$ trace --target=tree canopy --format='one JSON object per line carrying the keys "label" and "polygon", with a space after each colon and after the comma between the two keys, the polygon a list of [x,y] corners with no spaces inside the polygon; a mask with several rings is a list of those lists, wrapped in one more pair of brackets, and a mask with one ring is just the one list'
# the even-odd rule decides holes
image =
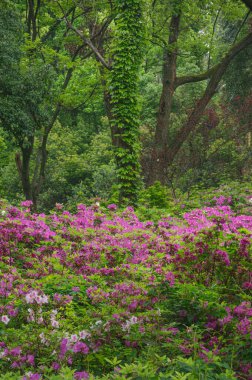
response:
{"label": "tree canopy", "polygon": [[[81,189],[89,197],[118,197],[119,203],[136,204],[140,188],[158,181],[167,186],[174,184],[180,188],[190,173],[191,185],[204,184],[211,176],[213,185],[223,180],[215,176],[214,166],[225,158],[216,158],[227,143],[238,161],[234,162],[234,156],[227,160],[233,163],[225,174],[229,178],[237,179],[247,174],[249,155],[248,147],[249,132],[249,108],[251,93],[251,69],[250,63],[252,41],[251,24],[251,1],[197,1],[155,0],[143,2],[139,0],[118,1],[22,1],[8,0],[1,2],[0,31],[0,73],[0,124],[2,140],[6,147],[1,173],[0,191],[4,195],[9,187],[8,197],[15,199],[23,193],[26,199],[32,199],[35,209],[40,201],[52,206],[55,199],[48,194],[58,192],[56,182],[67,183],[62,164],[67,159],[72,167],[73,182],[60,186],[60,200],[65,202]],[[88,161],[98,137],[105,152],[111,150],[111,157],[93,167]],[[95,178],[102,172],[107,193],[96,191]],[[69,146],[67,157],[62,157],[60,145],[52,142],[58,139],[63,139],[68,136],[64,143]],[[54,184],[50,172],[56,175]],[[231,129],[237,129],[237,133],[231,133]],[[10,171],[14,171],[14,177],[10,176]],[[238,97],[243,100],[233,102]]]}

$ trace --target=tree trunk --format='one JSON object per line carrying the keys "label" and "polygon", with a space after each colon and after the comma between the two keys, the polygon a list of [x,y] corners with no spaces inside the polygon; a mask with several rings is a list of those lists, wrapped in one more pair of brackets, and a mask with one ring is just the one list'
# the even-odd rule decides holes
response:
{"label": "tree trunk", "polygon": [[[44,132],[42,138],[41,144],[37,152],[36,163],[33,177],[32,186],[32,197],[35,203],[36,201],[37,203],[37,199],[41,191],[41,188],[44,182],[45,178],[45,172],[48,154],[47,153],[47,144],[49,135],[57,119],[60,112],[61,108],[60,104],[58,104],[55,110],[50,124],[44,128]],[[72,74],[72,69],[70,75],[66,77],[64,85],[69,82]]]}
{"label": "tree trunk", "polygon": [[150,167],[149,176],[147,183],[151,184],[158,180],[162,183],[165,182],[167,174],[167,168],[166,159],[168,151],[168,134],[170,122],[170,118],[172,106],[172,102],[175,89],[177,53],[177,46],[176,46],[179,34],[180,15],[173,15],[170,24],[170,34],[168,47],[165,49],[163,57],[163,70],[162,89],[157,118],[157,122],[154,141],[154,146],[152,152],[152,159]]}
{"label": "tree trunk", "polygon": [[[167,169],[173,162],[176,156],[183,144],[191,133],[199,123],[205,109],[215,93],[221,80],[233,58],[252,43],[252,33],[250,33],[239,42],[231,47],[220,63],[216,65],[206,72],[193,76],[191,75],[179,78],[176,78],[176,56],[172,60],[172,55],[176,55],[176,50],[169,54],[169,59],[170,69],[164,70],[163,83],[163,88],[157,122],[153,153],[152,154],[152,163],[148,183],[149,185],[158,180],[163,184],[166,184],[167,178]],[[200,99],[196,103],[194,108],[189,115],[187,120],[182,127],[178,131],[174,139],[168,144],[168,134],[170,123],[170,118],[172,99],[176,88],[187,83],[193,83],[208,79],[210,79],[205,91]]]}
{"label": "tree trunk", "polygon": [[117,178],[119,189],[119,203],[125,205],[135,205],[136,203],[141,181],[139,155],[140,157],[139,126],[140,122],[139,117],[139,111],[137,103],[138,97],[138,88],[137,84],[139,77],[139,70],[141,62],[143,49],[143,29],[142,10],[143,4],[142,0],[133,1],[129,0],[124,1],[116,0],[117,21],[115,25],[115,32],[113,52],[113,65],[109,81],[112,109],[112,133],[115,139],[113,142],[115,146],[114,152],[117,171]]}
{"label": "tree trunk", "polygon": [[22,149],[22,185],[26,200],[31,200],[31,193],[30,174],[30,156],[31,158],[30,150],[28,149]]}
{"label": "tree trunk", "polygon": [[[113,118],[112,115],[112,110],[111,95],[108,90],[108,86],[106,76],[106,70],[104,66],[100,65],[99,67],[101,78],[101,82],[103,90],[103,97],[106,115],[107,115],[111,133],[112,146],[116,147],[118,146],[115,128],[111,122]],[[100,51],[101,49],[102,54],[105,55],[105,51],[103,45],[102,45]],[[108,63],[111,65],[111,62]]]}
{"label": "tree trunk", "polygon": [[28,146],[23,147],[22,145],[21,148],[21,152],[22,158],[19,153],[17,153],[15,158],[18,171],[21,180],[23,192],[26,200],[33,200],[32,197],[32,187],[30,179],[30,163],[31,157],[33,150],[34,141],[34,137],[33,136],[29,139]]}
{"label": "tree trunk", "polygon": [[35,4],[34,0],[28,0],[27,3],[27,25],[28,33],[31,37],[32,41],[35,41],[37,36],[37,18],[40,7],[40,0],[37,0],[36,5]]}
{"label": "tree trunk", "polygon": [[[45,172],[47,160],[47,144],[49,135],[60,113],[62,106],[58,103],[53,114],[49,125],[45,126],[42,138],[41,144],[37,152],[36,161],[31,188],[32,200],[34,204],[37,204],[38,197],[41,191],[42,186],[45,180]],[[66,89],[71,79],[73,72],[73,68],[70,68],[67,73],[62,87],[62,91]],[[74,57],[76,57],[78,53],[76,53]]]}
{"label": "tree trunk", "polygon": [[[219,64],[215,66],[214,70],[212,71],[210,79],[205,91],[201,98],[199,99],[194,108],[190,114],[187,120],[182,127],[177,133],[173,142],[172,142],[166,158],[166,164],[169,165],[172,163],[176,155],[190,134],[195,128],[199,123],[204,111],[212,98],[216,92],[218,86],[230,63],[237,54],[251,44],[252,44],[252,33],[250,33],[245,37],[238,43],[232,47]],[[180,82],[179,78],[177,83]]]}

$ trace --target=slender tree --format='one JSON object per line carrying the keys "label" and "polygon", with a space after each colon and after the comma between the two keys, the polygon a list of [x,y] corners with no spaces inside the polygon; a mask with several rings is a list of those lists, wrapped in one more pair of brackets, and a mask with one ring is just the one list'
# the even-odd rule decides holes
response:
{"label": "slender tree", "polygon": [[[64,21],[70,19],[72,23],[79,19],[83,20],[83,11],[72,3],[65,11],[59,1],[57,5],[53,2],[46,4],[38,0],[28,0],[26,4],[25,13],[27,18],[20,20],[24,10],[21,3],[17,8],[20,12],[20,16],[12,8],[9,2],[1,4],[3,21],[2,33],[7,34],[11,47],[13,45],[15,51],[12,55],[14,64],[6,65],[6,74],[10,76],[9,85],[2,90],[3,99],[0,108],[0,119],[5,129],[8,129],[14,138],[20,150],[16,155],[16,163],[25,198],[32,201],[36,210],[38,198],[45,180],[48,154],[47,145],[49,136],[61,112],[64,107],[60,99],[61,95],[66,91],[73,77],[75,69],[87,58],[97,50],[96,46],[102,38],[104,32],[109,24],[105,22],[100,30],[92,30],[87,38],[80,43],[79,36],[73,45],[73,49],[68,49],[64,42],[67,38],[71,29]],[[43,17],[49,13],[51,19],[50,24],[43,28]],[[19,29],[13,27],[13,23],[7,21],[7,17],[13,18],[18,21]],[[85,12],[86,18],[93,9],[91,5]],[[56,34],[58,38],[57,43],[51,44]],[[54,85],[56,75],[58,78],[57,89]],[[19,45],[11,43],[19,38]],[[11,118],[10,116],[9,107],[13,108]],[[34,157],[35,163],[31,168],[31,162]],[[6,59],[6,53],[3,52],[2,56]],[[24,41],[24,32],[26,32],[26,41]],[[23,51],[19,48],[23,44]],[[61,58],[65,65],[60,63]],[[63,12],[63,17],[58,17]],[[50,58],[53,53],[54,59]]]}

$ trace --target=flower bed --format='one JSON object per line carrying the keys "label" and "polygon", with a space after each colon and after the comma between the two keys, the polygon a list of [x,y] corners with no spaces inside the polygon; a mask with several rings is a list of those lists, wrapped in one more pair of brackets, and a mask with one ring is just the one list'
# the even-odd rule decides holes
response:
{"label": "flower bed", "polygon": [[47,215],[30,213],[29,203],[25,202],[21,208],[3,206],[0,218],[0,255],[1,295],[0,316],[1,331],[0,342],[0,379],[141,379],[252,379],[251,366],[252,313],[251,302],[252,277],[251,254],[252,216],[234,215],[229,206],[208,207],[191,211],[180,218],[167,217],[154,224],[150,221],[141,222],[130,207],[118,213],[114,204],[105,214],[100,211],[99,206],[87,207],[80,205],[76,214],[65,211],[59,206],[57,212]]}

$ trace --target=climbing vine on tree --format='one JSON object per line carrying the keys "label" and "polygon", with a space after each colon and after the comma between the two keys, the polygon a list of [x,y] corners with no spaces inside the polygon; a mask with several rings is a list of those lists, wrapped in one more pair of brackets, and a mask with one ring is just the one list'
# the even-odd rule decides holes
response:
{"label": "climbing vine on tree", "polygon": [[128,203],[135,204],[140,183],[140,172],[139,155],[140,151],[139,134],[139,109],[137,100],[138,94],[138,79],[139,67],[142,59],[143,43],[142,0],[116,0],[117,14],[115,22],[115,36],[113,48],[113,65],[110,77],[110,86],[112,105],[112,127],[116,142],[115,147],[115,155],[117,166],[117,175],[120,191],[120,204]]}

